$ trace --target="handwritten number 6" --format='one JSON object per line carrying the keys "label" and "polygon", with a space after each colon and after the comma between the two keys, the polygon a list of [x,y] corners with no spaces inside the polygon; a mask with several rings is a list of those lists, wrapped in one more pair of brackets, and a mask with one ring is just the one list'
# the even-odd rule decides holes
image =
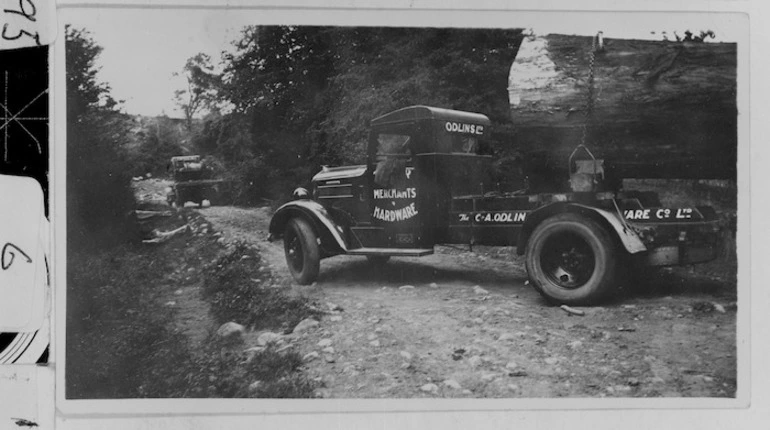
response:
{"label": "handwritten number 6", "polygon": [[[10,243],[6,243],[3,247],[2,252],[0,258],[0,265],[3,270],[7,270],[13,263],[15,256],[14,250],[21,254],[25,258],[27,263],[31,263],[32,261],[30,257],[19,248],[15,245]],[[10,261],[6,262],[6,254],[10,254]],[[14,249],[8,250],[9,247]]]}

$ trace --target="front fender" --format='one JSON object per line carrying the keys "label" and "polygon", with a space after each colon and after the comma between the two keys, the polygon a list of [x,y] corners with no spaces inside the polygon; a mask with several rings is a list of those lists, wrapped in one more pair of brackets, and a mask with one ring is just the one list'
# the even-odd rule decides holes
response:
{"label": "front fender", "polygon": [[324,207],[313,200],[302,199],[288,202],[277,209],[272,218],[270,223],[268,241],[278,240],[282,237],[287,224],[292,217],[301,217],[309,222],[313,227],[321,241],[321,245],[326,249],[337,252],[347,252],[348,247],[343,235],[344,231],[343,227],[335,222]]}
{"label": "front fender", "polygon": [[596,220],[611,232],[614,232],[616,237],[630,255],[648,250],[647,248],[635,232],[625,226],[617,216],[608,211],[594,207],[576,203],[564,203],[560,202],[548,205],[538,209],[527,216],[520,235],[517,250],[520,255],[524,253],[527,242],[531,234],[539,223],[548,218],[559,213],[570,212],[578,213]]}

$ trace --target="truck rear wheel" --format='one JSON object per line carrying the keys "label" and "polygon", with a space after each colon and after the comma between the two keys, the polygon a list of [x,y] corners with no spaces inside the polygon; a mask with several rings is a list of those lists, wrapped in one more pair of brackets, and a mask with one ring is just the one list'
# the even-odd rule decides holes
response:
{"label": "truck rear wheel", "polygon": [[529,239],[526,250],[526,268],[531,281],[538,292],[553,304],[564,304],[581,305],[593,303],[605,297],[612,288],[615,281],[617,270],[617,259],[616,250],[611,236],[602,226],[590,219],[574,213],[563,213],[547,219],[537,226]]}
{"label": "truck rear wheel", "polygon": [[310,284],[317,278],[320,266],[320,254],[317,236],[312,228],[304,219],[298,218],[293,218],[288,223],[284,235],[284,245],[287,264],[290,271],[295,280],[301,285]]}

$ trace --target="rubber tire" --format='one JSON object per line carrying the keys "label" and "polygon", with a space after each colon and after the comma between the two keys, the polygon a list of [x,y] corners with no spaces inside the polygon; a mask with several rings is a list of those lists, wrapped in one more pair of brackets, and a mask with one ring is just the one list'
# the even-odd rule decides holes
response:
{"label": "rubber tire", "polygon": [[384,265],[389,261],[390,257],[389,255],[368,255],[366,257],[368,261],[371,265],[379,267]]}
{"label": "rubber tire", "polygon": [[[298,284],[303,285],[310,284],[316,280],[320,269],[320,252],[316,233],[306,220],[299,218],[291,218],[287,224],[284,235],[284,246],[287,263],[290,272]],[[302,268],[294,267],[291,262],[290,251],[290,242],[296,237],[298,240],[298,244],[302,253]]]}
{"label": "rubber tire", "polygon": [[[547,219],[537,226],[528,240],[525,256],[526,267],[531,283],[538,292],[551,303],[558,305],[564,304],[571,305],[587,305],[596,303],[607,297],[613,289],[618,271],[618,250],[608,231],[596,222],[584,216],[573,213],[563,213]],[[542,266],[541,255],[548,240],[561,233],[570,233],[583,239],[590,247],[594,255],[594,269],[592,275],[583,285],[573,288],[566,288],[549,279]]]}

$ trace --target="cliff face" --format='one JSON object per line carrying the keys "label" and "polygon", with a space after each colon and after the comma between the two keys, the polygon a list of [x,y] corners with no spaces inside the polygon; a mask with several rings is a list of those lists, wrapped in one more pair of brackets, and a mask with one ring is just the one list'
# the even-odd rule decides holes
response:
{"label": "cliff face", "polygon": [[[626,40],[604,38],[603,48],[595,56],[594,108],[585,142],[597,156],[609,160],[624,177],[735,179],[737,157],[736,44]],[[509,96],[516,145],[525,153],[538,153],[554,163],[565,165],[570,152],[582,139],[592,37],[549,35],[525,37],[510,71]]]}

